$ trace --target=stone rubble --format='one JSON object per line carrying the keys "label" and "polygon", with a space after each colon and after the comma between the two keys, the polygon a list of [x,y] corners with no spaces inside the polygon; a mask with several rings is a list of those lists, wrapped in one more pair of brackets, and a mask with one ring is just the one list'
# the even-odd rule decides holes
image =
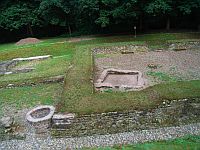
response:
{"label": "stone rubble", "polygon": [[71,113],[62,114],[58,113],[59,114],[54,114],[52,118],[52,123],[54,127],[59,126],[64,126],[72,124],[73,121],[75,117],[75,114]]}
{"label": "stone rubble", "polygon": [[1,126],[5,128],[10,128],[14,122],[14,119],[11,117],[2,117],[0,120],[0,126]]}

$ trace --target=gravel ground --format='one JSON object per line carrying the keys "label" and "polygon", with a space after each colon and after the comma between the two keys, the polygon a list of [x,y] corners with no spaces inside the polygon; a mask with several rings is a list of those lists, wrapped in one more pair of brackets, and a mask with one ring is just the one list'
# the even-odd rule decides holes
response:
{"label": "gravel ground", "polygon": [[[156,72],[161,72],[172,77],[184,80],[199,80],[200,78],[200,50],[186,50],[182,51],[168,51],[154,52],[156,51],[149,52],[130,54],[124,54],[126,55],[121,54],[113,55],[110,57],[107,56],[102,58],[96,58],[95,64],[97,69],[96,78],[97,79],[105,68],[125,69],[136,70],[141,71],[144,75],[145,78],[149,81],[148,83],[150,86],[161,82],[154,79],[149,76],[147,76],[147,73],[151,71]],[[158,65],[158,69],[151,69],[147,66],[150,64]]]}
{"label": "gravel ground", "polygon": [[197,124],[192,124],[183,126],[175,127],[170,127],[155,129],[129,132],[116,134],[106,135],[98,135],[85,137],[71,138],[57,138],[57,139],[49,137],[47,133],[47,135],[43,135],[43,137],[37,137],[31,132],[27,133],[26,139],[24,140],[16,140],[4,141],[0,143],[0,149],[3,150],[17,150],[15,149],[22,150],[58,150],[75,149],[79,149],[85,147],[111,146],[119,144],[131,144],[141,142],[153,141],[158,140],[164,140],[171,139],[184,136],[187,135],[200,135],[200,123],[195,123]]}

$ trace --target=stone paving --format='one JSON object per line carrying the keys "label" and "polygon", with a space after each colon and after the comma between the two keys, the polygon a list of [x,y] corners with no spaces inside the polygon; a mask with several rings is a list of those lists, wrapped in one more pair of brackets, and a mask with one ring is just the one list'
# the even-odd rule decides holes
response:
{"label": "stone paving", "polygon": [[140,130],[130,132],[114,134],[106,135],[97,135],[84,137],[70,138],[51,138],[48,134],[41,137],[36,137],[36,135],[31,132],[27,133],[26,138],[25,140],[18,140],[2,141],[0,144],[0,150],[55,150],[77,149],[79,149],[85,147],[94,147],[107,146],[111,146],[119,144],[131,144],[150,141],[161,140],[173,139],[179,137],[181,137],[187,135],[200,135],[200,123],[195,123],[197,124],[193,124],[175,127],[168,127],[156,129],[147,130],[143,130],[139,131]]}

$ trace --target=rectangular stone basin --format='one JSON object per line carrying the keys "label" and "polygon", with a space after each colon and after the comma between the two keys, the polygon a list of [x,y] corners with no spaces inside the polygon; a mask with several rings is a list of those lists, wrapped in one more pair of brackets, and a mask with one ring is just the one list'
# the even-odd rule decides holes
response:
{"label": "rectangular stone basin", "polygon": [[138,74],[108,74],[104,81],[102,82],[104,83],[108,83],[112,84],[114,87],[118,87],[116,86],[120,87],[121,85],[125,85],[129,87],[134,86],[136,86],[138,83]]}
{"label": "rectangular stone basin", "polygon": [[141,89],[143,88],[145,84],[144,80],[140,71],[127,70],[111,69],[107,69],[103,71],[100,77],[95,84],[96,89],[101,91],[105,91],[106,89],[110,89],[122,91],[135,90]]}

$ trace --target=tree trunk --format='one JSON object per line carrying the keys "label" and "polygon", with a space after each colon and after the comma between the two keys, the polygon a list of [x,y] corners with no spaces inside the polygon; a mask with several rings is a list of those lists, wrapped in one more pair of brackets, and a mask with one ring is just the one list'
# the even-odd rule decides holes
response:
{"label": "tree trunk", "polygon": [[171,18],[167,17],[166,28],[167,31],[171,30],[170,29],[170,19]]}
{"label": "tree trunk", "polygon": [[198,31],[200,31],[200,23],[198,26]]}
{"label": "tree trunk", "polygon": [[143,21],[141,17],[140,19],[139,26],[139,30],[142,31],[143,29]]}
{"label": "tree trunk", "polygon": [[141,14],[139,20],[139,30],[142,31],[143,29],[143,14]]}
{"label": "tree trunk", "polygon": [[31,36],[33,37],[33,32],[32,28],[30,24],[28,24],[28,29]]}
{"label": "tree trunk", "polygon": [[28,37],[29,35],[29,28],[27,24],[26,29],[26,33]]}
{"label": "tree trunk", "polygon": [[68,29],[70,37],[71,37],[71,28],[68,22]]}

